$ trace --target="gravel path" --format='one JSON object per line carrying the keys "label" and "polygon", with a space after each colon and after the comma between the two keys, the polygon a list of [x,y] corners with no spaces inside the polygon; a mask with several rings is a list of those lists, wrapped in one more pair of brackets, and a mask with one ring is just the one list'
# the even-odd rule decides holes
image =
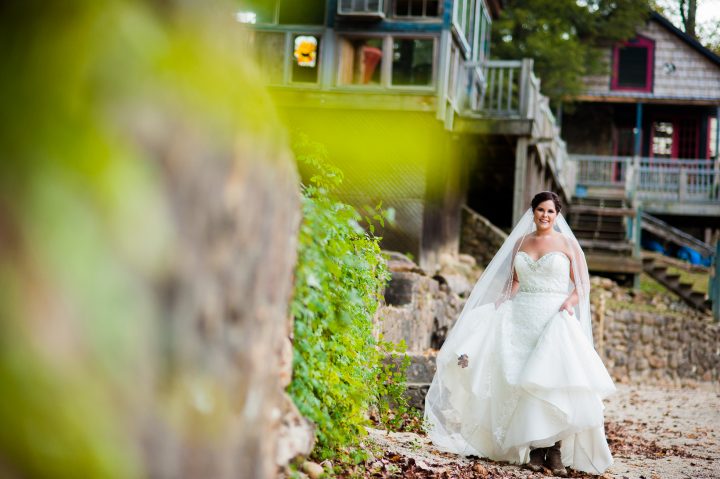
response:
{"label": "gravel path", "polygon": [[[678,389],[655,386],[633,385],[618,385],[618,392],[606,401],[607,436],[616,462],[602,477],[607,478],[650,479],[681,478],[720,478],[720,385],[702,384]],[[390,433],[372,429],[371,438],[386,451],[382,477],[418,477],[468,478],[473,477],[494,478],[539,478],[545,476],[509,464],[455,456],[437,451],[426,438],[412,433]],[[574,472],[571,477],[593,477]]]}

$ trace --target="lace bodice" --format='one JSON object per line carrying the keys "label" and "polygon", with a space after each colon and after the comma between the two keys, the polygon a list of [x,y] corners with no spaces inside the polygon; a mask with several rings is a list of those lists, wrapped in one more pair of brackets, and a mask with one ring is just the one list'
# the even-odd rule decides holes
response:
{"label": "lace bodice", "polygon": [[570,281],[569,271],[570,265],[570,261],[566,255],[559,251],[553,251],[545,254],[535,261],[525,251],[519,251],[515,258],[515,267],[520,285],[519,292],[567,293],[569,291]]}

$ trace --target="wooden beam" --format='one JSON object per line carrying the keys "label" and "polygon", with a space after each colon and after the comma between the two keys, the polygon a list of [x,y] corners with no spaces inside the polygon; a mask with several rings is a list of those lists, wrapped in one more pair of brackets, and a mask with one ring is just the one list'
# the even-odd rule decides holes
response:
{"label": "wooden beam", "polygon": [[528,120],[516,118],[490,117],[482,115],[469,115],[463,114],[457,118],[455,125],[454,131],[461,133],[478,134],[503,135],[514,136],[530,136],[532,128],[532,120]]}
{"label": "wooden beam", "polygon": [[634,246],[633,244],[625,242],[612,241],[595,239],[578,239],[579,244],[582,248],[589,249],[594,248],[620,252],[628,252],[632,253]]}
{"label": "wooden beam", "polygon": [[584,213],[595,214],[601,216],[625,216],[636,217],[636,210],[632,208],[625,208],[621,207],[617,208],[613,207],[606,207],[583,205],[574,205],[570,207],[570,212],[573,214],[579,214]]}
{"label": "wooden beam", "polygon": [[434,113],[436,109],[437,98],[433,92],[419,92],[415,93],[386,91],[380,92],[363,92],[343,90],[337,91],[301,91],[296,88],[282,87],[270,87],[271,94],[277,105],[282,107],[299,108],[371,110],[425,111]]}
{"label": "wooden beam", "polygon": [[654,214],[663,214],[680,215],[695,216],[716,217],[720,216],[720,202],[689,202],[682,203],[676,200],[654,200],[640,197],[644,207],[644,211]]}
{"label": "wooden beam", "polygon": [[642,221],[642,228],[647,231],[663,239],[680,245],[685,246],[697,251],[706,256],[713,254],[713,250],[711,247],[707,247],[700,245],[698,240],[693,241],[685,238],[675,233],[666,227],[646,221]]}
{"label": "wooden beam", "polygon": [[720,98],[712,98],[702,99],[671,97],[664,98],[658,97],[633,97],[621,96],[584,94],[574,98],[575,101],[610,103],[634,103],[641,102],[647,104],[676,104],[680,103],[684,105],[715,106],[720,102]]}
{"label": "wooden beam", "polygon": [[623,273],[638,274],[642,272],[642,260],[631,257],[606,254],[597,254],[591,253],[586,255],[586,259],[588,264],[588,269],[593,272],[618,273]]}
{"label": "wooden beam", "polygon": [[513,225],[517,224],[520,219],[528,207],[525,200],[526,192],[526,184],[528,163],[527,159],[528,141],[527,137],[519,137],[516,145],[515,168],[513,191]]}

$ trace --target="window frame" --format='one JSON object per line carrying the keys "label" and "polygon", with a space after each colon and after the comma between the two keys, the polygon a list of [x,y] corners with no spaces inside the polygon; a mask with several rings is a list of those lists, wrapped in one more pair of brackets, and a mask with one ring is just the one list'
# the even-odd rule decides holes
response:
{"label": "window frame", "polygon": [[[438,21],[442,21],[444,8],[444,0],[438,0],[438,14],[434,16],[430,16],[426,14],[420,15],[402,15],[397,13],[397,8],[398,0],[392,0],[391,13],[392,18],[406,20],[415,20]],[[431,0],[418,0],[423,2],[423,11],[427,12],[427,2]]]}
{"label": "window frame", "polygon": [[[317,89],[321,87],[322,77],[323,62],[327,56],[322,51],[326,46],[323,41],[326,36],[323,26],[318,26],[307,28],[298,28],[291,26],[281,25],[261,24],[254,29],[259,32],[280,34],[284,35],[283,46],[283,69],[281,82],[268,82],[268,86],[289,86],[295,88]],[[317,37],[318,41],[318,55],[317,59],[318,77],[316,82],[298,82],[292,80],[292,71],[294,43],[293,38],[301,35],[305,35]]]}
{"label": "window frame", "polygon": [[[613,48],[612,67],[610,89],[614,91],[626,91],[633,92],[652,93],[654,86],[655,41],[647,37],[638,34],[636,37],[630,40],[616,44]],[[642,48],[646,49],[647,53],[646,75],[645,77],[646,85],[642,87],[624,86],[619,84],[619,77],[620,49],[625,47]]]}
{"label": "window frame", "polygon": [[[430,34],[420,34],[412,32],[404,33],[392,32],[394,33],[358,32],[354,31],[350,32],[336,32],[335,39],[335,44],[339,46],[341,38],[382,38],[382,58],[380,64],[380,83],[371,85],[353,84],[339,84],[341,60],[340,58],[341,52],[338,47],[335,52],[335,65],[332,85],[335,90],[370,91],[384,91],[391,90],[395,92],[434,92],[437,88],[439,36]],[[405,39],[432,40],[433,45],[431,81],[429,85],[392,85],[393,49],[394,39]]]}

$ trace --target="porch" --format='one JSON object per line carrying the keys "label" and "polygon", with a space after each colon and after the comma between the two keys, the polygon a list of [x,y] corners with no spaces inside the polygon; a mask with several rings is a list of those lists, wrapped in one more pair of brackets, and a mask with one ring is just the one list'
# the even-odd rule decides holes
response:
{"label": "porch", "polygon": [[533,72],[533,59],[517,60],[488,60],[481,62],[463,62],[451,67],[448,82],[448,96],[438,106],[448,129],[464,134],[501,135],[516,137],[513,206],[513,224],[520,218],[529,203],[531,195],[541,189],[553,189],[570,202],[574,186],[574,175],[568,160],[567,146],[560,135],[560,129],[551,110],[548,98],[540,92],[541,81]]}
{"label": "porch", "polygon": [[683,215],[716,217],[720,215],[720,164],[717,160],[697,159],[663,159],[642,157],[587,155],[570,155],[569,160],[575,173],[575,196],[600,196],[624,198],[631,204],[640,205],[644,211],[653,214]]}

